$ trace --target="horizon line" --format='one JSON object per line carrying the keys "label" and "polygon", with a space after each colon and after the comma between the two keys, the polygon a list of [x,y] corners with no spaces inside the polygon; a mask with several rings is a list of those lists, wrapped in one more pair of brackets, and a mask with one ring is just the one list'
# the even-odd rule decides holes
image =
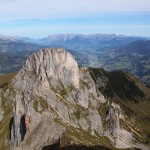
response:
{"label": "horizon line", "polygon": [[25,38],[36,39],[40,39],[45,38],[50,36],[65,35],[83,35],[87,36],[94,35],[111,35],[118,36],[131,37],[135,37],[146,38],[150,38],[150,36],[138,35],[131,35],[123,34],[109,33],[69,33],[65,32],[67,33],[61,33],[47,34],[47,36],[39,37],[24,36],[20,35],[15,35],[1,34],[0,32],[0,38],[1,36],[8,37],[18,38],[16,37],[21,38]]}

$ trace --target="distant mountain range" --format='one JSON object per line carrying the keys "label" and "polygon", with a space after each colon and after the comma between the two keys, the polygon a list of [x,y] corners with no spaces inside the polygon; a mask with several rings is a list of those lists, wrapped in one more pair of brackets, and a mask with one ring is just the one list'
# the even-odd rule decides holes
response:
{"label": "distant mountain range", "polygon": [[58,34],[54,35],[51,35],[47,37],[40,40],[39,41],[40,44],[45,45],[55,45],[62,46],[66,48],[71,49],[78,51],[90,51],[99,48],[103,49],[108,48],[115,48],[119,46],[124,45],[131,42],[137,40],[142,39],[144,38],[136,37],[131,37],[122,35],[108,34],[93,34],[89,35],[75,34]]}
{"label": "distant mountain range", "polygon": [[0,72],[1,74],[19,70],[19,69],[28,56],[33,52],[40,48],[45,47],[63,47],[67,49],[77,60],[80,66],[101,67],[105,68],[108,70],[122,70],[127,71],[135,75],[141,79],[149,85],[150,85],[150,41],[148,38],[129,36],[110,34],[94,34],[90,35],[76,34],[57,34],[55,35],[49,35],[48,37],[36,40],[24,37],[17,37],[0,35]]}
{"label": "distant mountain range", "polygon": [[149,53],[150,49],[150,40],[137,40],[133,42],[128,44],[129,45],[126,45],[120,49],[122,52],[126,52],[127,53],[133,52],[138,53],[136,52],[141,53]]}
{"label": "distant mountain range", "polygon": [[44,47],[38,44],[33,42],[34,41],[28,38],[14,37],[10,36],[6,37],[8,36],[4,36],[0,35],[0,52],[9,52],[24,51],[32,51],[40,48],[42,47]]}
{"label": "distant mountain range", "polygon": [[7,41],[20,42],[32,42],[34,41],[30,38],[26,37],[12,36],[8,36],[0,34],[0,42],[3,41]]}
{"label": "distant mountain range", "polygon": [[49,35],[48,37],[42,38],[37,40],[26,37],[8,36],[0,35],[0,43],[14,42],[25,43],[35,43],[46,46],[58,46],[63,47],[77,51],[83,51],[94,50],[100,48],[104,49],[107,48],[115,48],[129,43],[133,41],[139,40],[143,40],[145,38],[130,36],[119,35],[111,34],[93,34],[89,35],[79,34],[56,34],[54,35]]}

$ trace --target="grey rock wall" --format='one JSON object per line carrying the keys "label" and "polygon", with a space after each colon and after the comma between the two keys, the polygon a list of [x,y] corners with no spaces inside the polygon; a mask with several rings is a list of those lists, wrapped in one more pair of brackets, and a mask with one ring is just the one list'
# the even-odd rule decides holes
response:
{"label": "grey rock wall", "polygon": [[[125,148],[136,147],[136,143],[134,143],[133,133],[129,132],[128,129],[121,128],[120,123],[120,119],[124,119],[125,114],[121,107],[118,104],[110,102],[98,89],[99,86],[95,84],[88,68],[79,68],[74,58],[62,48],[56,48],[54,49],[43,49],[29,57],[21,70],[13,80],[11,85],[14,91],[13,96],[13,122],[11,128],[11,148],[15,150],[41,150],[45,146],[57,142],[65,133],[72,132],[74,142],[78,143],[81,142],[84,144],[94,144],[91,139],[91,142],[83,138],[82,142],[79,137],[75,137],[79,131],[87,134],[91,136],[90,138],[98,142],[95,144],[102,144],[109,147],[108,141],[115,147],[120,148]],[[98,80],[98,84],[104,86],[106,85],[107,79]],[[31,121],[27,121],[28,117]],[[27,122],[29,123],[29,127],[27,126]],[[102,138],[105,137],[105,140]]]}

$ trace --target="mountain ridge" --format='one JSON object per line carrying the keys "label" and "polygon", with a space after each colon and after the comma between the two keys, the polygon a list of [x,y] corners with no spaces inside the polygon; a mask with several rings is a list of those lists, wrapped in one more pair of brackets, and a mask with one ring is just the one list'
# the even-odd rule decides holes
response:
{"label": "mountain ridge", "polygon": [[[57,35],[53,35],[49,36],[50,39],[46,38],[50,42],[48,47],[61,47],[67,48],[74,56],[77,60],[80,66],[96,67],[98,68],[102,67],[108,70],[122,70],[127,71],[133,74],[139,78],[148,85],[150,85],[149,72],[149,52],[150,46],[148,38],[133,37],[118,35],[112,34],[114,35],[96,34],[91,35],[75,34],[59,34]],[[12,41],[8,40],[0,41],[0,57],[3,62],[0,66],[0,73],[9,73],[14,71],[18,71],[22,64],[29,55],[30,54],[38,49],[44,47],[48,46],[40,45],[40,39],[36,41],[32,40],[31,39],[32,43],[20,41]]]}
{"label": "mountain ridge", "polygon": [[[71,55],[62,48],[53,48],[49,49],[42,49],[29,57],[23,67],[12,81],[12,83],[2,89],[0,93],[1,96],[2,120],[3,125],[7,121],[11,119],[7,111],[7,106],[11,106],[11,110],[13,117],[11,123],[11,143],[9,146],[9,141],[7,138],[9,131],[5,129],[5,124],[4,126],[3,135],[0,131],[0,137],[2,142],[0,145],[2,150],[7,148],[11,145],[13,149],[18,150],[27,149],[32,150],[37,149],[41,149],[45,146],[53,144],[59,140],[64,135],[69,138],[68,142],[72,142],[77,144],[94,145],[100,144],[106,147],[115,148],[113,147],[122,148],[126,148],[137,147],[146,149],[150,149],[140,144],[146,140],[144,136],[143,130],[139,124],[137,124],[136,116],[130,114],[126,114],[126,110],[118,101],[114,101],[111,97],[106,98],[102,93],[106,91],[102,89],[108,88],[109,78],[106,74],[106,71],[92,69],[85,67],[78,68],[77,63]],[[31,121],[28,125],[24,121],[25,117],[30,117]],[[95,71],[100,73],[97,78],[94,74],[95,79],[90,75],[96,72]],[[130,82],[134,85],[136,83]],[[132,79],[128,77],[130,81]],[[122,86],[125,83],[121,83]]]}

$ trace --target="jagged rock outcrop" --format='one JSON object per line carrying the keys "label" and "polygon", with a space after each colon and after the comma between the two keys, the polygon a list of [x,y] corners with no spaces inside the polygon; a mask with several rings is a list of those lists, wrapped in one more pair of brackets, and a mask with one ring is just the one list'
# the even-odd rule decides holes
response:
{"label": "jagged rock outcrop", "polygon": [[[100,144],[104,146],[114,148],[112,147],[123,148],[138,147],[148,149],[148,148],[136,143],[140,137],[136,133],[132,127],[128,125],[129,118],[119,104],[108,99],[102,94],[99,88],[99,85],[106,86],[108,81],[107,79],[97,80],[97,85],[91,74],[92,69],[88,68],[79,68],[77,63],[71,55],[62,48],[54,48],[52,49],[43,49],[29,57],[23,67],[12,81],[11,88],[14,91],[10,93],[13,104],[13,116],[11,124],[11,146],[12,150],[41,150],[44,146],[52,144],[65,137],[68,137],[71,143],[90,145]],[[123,123],[127,126],[122,126]],[[133,120],[133,126],[135,123]]]}

